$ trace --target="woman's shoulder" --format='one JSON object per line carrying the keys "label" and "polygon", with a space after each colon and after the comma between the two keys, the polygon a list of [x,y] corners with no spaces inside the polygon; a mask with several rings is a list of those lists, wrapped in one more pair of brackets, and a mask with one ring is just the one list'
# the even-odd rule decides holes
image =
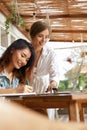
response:
{"label": "woman's shoulder", "polygon": [[55,53],[55,50],[51,47],[47,45],[44,46],[44,51],[46,51],[48,53]]}
{"label": "woman's shoulder", "polygon": [[5,76],[6,76],[6,73],[3,71],[0,72],[0,77]]}

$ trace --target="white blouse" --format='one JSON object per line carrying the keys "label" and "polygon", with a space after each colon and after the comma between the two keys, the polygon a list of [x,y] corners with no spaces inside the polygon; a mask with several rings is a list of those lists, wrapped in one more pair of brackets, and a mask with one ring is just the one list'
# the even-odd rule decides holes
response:
{"label": "white blouse", "polygon": [[58,64],[58,62],[56,61],[58,61],[56,56],[57,56],[54,50],[46,45],[45,45],[43,49],[42,53],[39,59],[37,66],[37,68],[34,68],[34,73],[33,82],[32,86],[34,87],[34,91],[37,93],[44,93],[49,84],[51,80],[56,80],[54,81],[59,82],[59,72],[58,67],[59,69]]}

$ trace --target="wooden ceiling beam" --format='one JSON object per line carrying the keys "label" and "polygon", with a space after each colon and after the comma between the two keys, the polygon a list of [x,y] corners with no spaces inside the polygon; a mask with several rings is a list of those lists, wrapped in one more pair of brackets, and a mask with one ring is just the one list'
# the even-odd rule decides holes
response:
{"label": "wooden ceiling beam", "polygon": [[10,12],[9,12],[7,7],[5,3],[1,1],[0,4],[0,10],[6,17],[10,15]]}
{"label": "wooden ceiling beam", "polygon": [[[73,40],[71,39],[65,39],[67,40],[63,39],[52,39],[49,41],[54,42],[52,41],[57,42],[73,42]],[[74,39],[74,42],[81,42],[81,40],[78,40]],[[87,42],[87,40],[82,41],[85,42]]]}
{"label": "wooden ceiling beam", "polygon": [[52,32],[57,33],[87,33],[87,30],[58,30],[54,29],[56,30],[52,30]]}
{"label": "wooden ceiling beam", "polygon": [[[52,15],[54,14],[49,14],[49,18],[51,19],[52,17],[52,19],[59,18],[87,18],[87,14],[62,14],[60,15],[56,14]],[[32,18],[33,17],[33,13],[31,14],[25,13],[27,14],[23,13],[20,13],[21,16],[25,18]],[[46,15],[43,14],[43,15],[38,14],[37,13],[36,18],[46,18]]]}

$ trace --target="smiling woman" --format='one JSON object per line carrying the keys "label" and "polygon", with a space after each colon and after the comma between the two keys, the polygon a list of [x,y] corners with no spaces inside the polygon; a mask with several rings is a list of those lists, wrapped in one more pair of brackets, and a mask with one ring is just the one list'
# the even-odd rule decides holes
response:
{"label": "smiling woman", "polygon": [[[56,54],[53,49],[53,48],[47,46],[47,43],[49,39],[50,32],[50,28],[49,24],[48,24],[44,21],[37,21],[33,23],[30,29],[30,34],[32,46],[33,46],[36,54],[35,62],[34,66],[34,70],[32,78],[33,79],[32,82],[32,86],[34,87],[34,91],[37,93],[44,94],[42,93],[48,92],[52,92],[53,88],[58,87],[59,73],[59,69],[57,61]],[[49,113],[51,114],[48,114],[50,119],[54,119],[55,117],[55,111],[50,109],[48,113]],[[50,112],[51,110],[51,113]]]}
{"label": "smiling woman", "polygon": [[23,39],[19,39],[15,41],[5,50],[5,51],[1,57],[0,60],[0,93],[9,93],[26,92],[32,92],[33,90],[33,88],[28,86],[27,84],[26,86],[26,71],[30,72],[29,73],[29,77],[31,77],[31,74],[33,67],[35,57],[35,53],[33,48],[31,44],[25,40]]}

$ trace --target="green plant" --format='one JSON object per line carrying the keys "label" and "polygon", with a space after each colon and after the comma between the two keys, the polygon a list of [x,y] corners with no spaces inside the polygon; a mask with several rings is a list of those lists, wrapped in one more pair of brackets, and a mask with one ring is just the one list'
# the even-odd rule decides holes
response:
{"label": "green plant", "polygon": [[81,85],[83,88],[87,88],[87,73],[81,73],[79,76],[78,80],[78,84],[77,86],[79,89]]}
{"label": "green plant", "polygon": [[60,80],[58,88],[60,90],[64,90],[72,88],[71,84],[69,80]]}
{"label": "green plant", "polygon": [[21,26],[23,28],[25,28],[25,25],[22,18],[19,14],[16,13],[16,9],[15,5],[12,5],[10,9],[11,16],[10,14],[10,16],[6,18],[5,25],[5,30],[7,35],[9,32],[10,23],[11,24],[13,24]]}

